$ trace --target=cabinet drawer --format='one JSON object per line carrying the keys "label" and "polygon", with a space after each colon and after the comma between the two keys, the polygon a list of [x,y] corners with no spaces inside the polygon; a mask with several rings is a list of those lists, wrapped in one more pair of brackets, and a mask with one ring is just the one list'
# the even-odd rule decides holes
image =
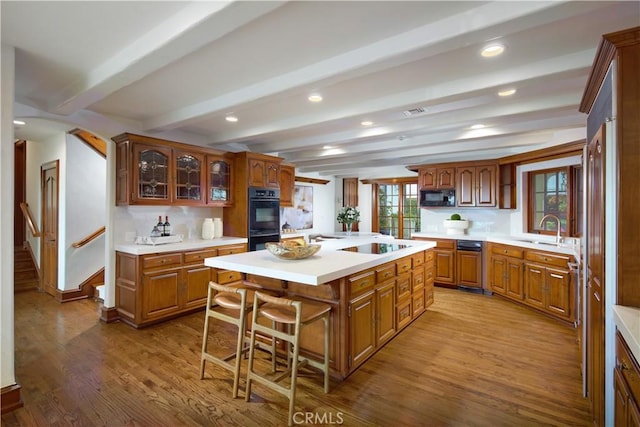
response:
{"label": "cabinet drawer", "polygon": [[637,402],[640,398],[640,378],[639,369],[634,357],[631,354],[618,331],[616,334],[616,366],[626,381],[633,396]]}
{"label": "cabinet drawer", "polygon": [[409,296],[411,294],[410,277],[408,273],[404,275],[398,276],[396,283],[396,299],[399,300]]}
{"label": "cabinet drawer", "polygon": [[411,305],[411,299],[407,299],[407,300],[400,303],[396,306],[396,321],[398,330],[404,327],[410,323],[412,314]]}
{"label": "cabinet drawer", "polygon": [[205,258],[208,258],[217,256],[217,249],[210,249],[206,250],[187,252],[184,255],[184,260],[185,264],[190,263],[203,262]]}
{"label": "cabinet drawer", "polygon": [[424,252],[420,252],[420,253],[412,255],[412,266],[414,269],[423,265],[425,261],[425,254]]}
{"label": "cabinet drawer", "polygon": [[242,280],[242,273],[236,271],[222,270],[218,270],[217,273],[217,283],[222,285]]}
{"label": "cabinet drawer", "polygon": [[409,272],[411,269],[411,257],[406,257],[396,261],[397,271],[398,275]]}
{"label": "cabinet drawer", "polygon": [[567,268],[570,257],[546,252],[530,251],[526,251],[525,255],[525,259],[539,263],[543,263],[561,267]]}
{"label": "cabinet drawer", "polygon": [[148,255],[143,257],[142,268],[144,270],[157,268],[174,266],[182,264],[182,253],[171,253],[173,254],[153,255]]}
{"label": "cabinet drawer", "polygon": [[425,294],[424,289],[422,289],[412,295],[412,305],[413,315],[414,317],[424,312],[425,308]]}
{"label": "cabinet drawer", "polygon": [[372,289],[375,283],[375,271],[367,271],[362,274],[351,276],[348,279],[350,294],[352,296],[359,294]]}
{"label": "cabinet drawer", "polygon": [[434,260],[434,252],[433,250],[429,250],[425,252],[425,262],[427,262],[427,263]]}
{"label": "cabinet drawer", "polygon": [[414,292],[423,288],[425,284],[425,278],[424,269],[421,269],[416,271],[414,270],[412,274],[412,292]]}
{"label": "cabinet drawer", "polygon": [[522,259],[523,257],[524,250],[516,247],[496,245],[491,245],[491,253],[496,254]]}
{"label": "cabinet drawer", "polygon": [[426,308],[433,304],[434,300],[434,289],[433,285],[432,285],[425,287],[425,308]]}
{"label": "cabinet drawer", "polygon": [[218,256],[222,256],[227,255],[241,253],[246,252],[246,245],[238,245],[234,246],[228,246],[222,247],[217,249]]}
{"label": "cabinet drawer", "polygon": [[395,262],[390,264],[386,264],[376,269],[376,279],[377,283],[382,283],[386,281],[395,277],[396,273],[396,266]]}
{"label": "cabinet drawer", "polygon": [[435,240],[437,245],[436,246],[437,248],[448,249],[455,249],[455,240],[449,239],[445,239],[447,240]]}

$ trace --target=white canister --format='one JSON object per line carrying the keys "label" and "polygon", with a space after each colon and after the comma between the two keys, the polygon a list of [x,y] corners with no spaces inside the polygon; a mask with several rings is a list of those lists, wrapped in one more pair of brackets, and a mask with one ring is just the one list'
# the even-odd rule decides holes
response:
{"label": "white canister", "polygon": [[202,239],[207,240],[213,239],[215,234],[214,223],[212,218],[205,218],[205,219],[202,226]]}
{"label": "white canister", "polygon": [[214,238],[221,238],[223,235],[223,226],[222,219],[220,218],[215,218],[213,222],[214,228]]}

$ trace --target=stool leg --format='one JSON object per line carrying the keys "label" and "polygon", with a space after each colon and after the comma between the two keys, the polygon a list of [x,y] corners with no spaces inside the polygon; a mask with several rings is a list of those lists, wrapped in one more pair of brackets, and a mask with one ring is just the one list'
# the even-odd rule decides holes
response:
{"label": "stool leg", "polygon": [[329,393],[329,329],[330,325],[329,318],[329,314],[326,314],[323,318],[324,326],[325,330],[324,343],[324,393]]}
{"label": "stool leg", "polygon": [[[271,340],[271,347],[272,367],[272,373],[275,373],[277,368],[276,363],[276,337],[272,335]],[[276,322],[272,320],[271,324],[271,328],[275,330],[276,328]]]}
{"label": "stool leg", "polygon": [[291,371],[291,376],[290,397],[289,411],[288,422],[288,426],[293,426],[293,414],[295,410],[295,405],[297,386],[298,361],[299,357],[299,342],[300,328],[299,324],[295,324],[295,330],[293,346],[293,357]]}
{"label": "stool leg", "polygon": [[[253,371],[253,367],[255,347],[255,334],[256,336],[255,328],[252,328],[250,341],[249,348],[249,356],[247,370],[247,375],[245,395],[245,401],[248,402],[250,401],[251,387],[251,383]],[[254,306],[254,310],[252,316],[252,323],[254,326],[257,322],[257,300],[255,300]]]}
{"label": "stool leg", "polygon": [[210,317],[209,312],[211,304],[211,300],[212,292],[209,286],[208,293],[207,302],[207,306],[205,318],[202,347],[201,354],[200,375],[200,379],[204,378],[205,365],[205,361],[204,354],[206,353],[208,340],[209,322]]}
{"label": "stool leg", "polygon": [[244,342],[244,338],[246,319],[245,321],[246,312],[243,308],[240,312],[240,318],[238,328],[237,345],[235,361],[234,375],[234,379],[232,397],[237,399],[241,363],[242,357],[242,351]]}

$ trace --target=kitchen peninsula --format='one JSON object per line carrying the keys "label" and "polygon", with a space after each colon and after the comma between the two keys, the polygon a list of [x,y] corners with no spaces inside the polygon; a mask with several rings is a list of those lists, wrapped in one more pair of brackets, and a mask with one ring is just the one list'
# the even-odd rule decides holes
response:
{"label": "kitchen peninsula", "polygon": [[[321,250],[312,257],[302,260],[281,260],[265,250],[213,257],[205,259],[205,266],[244,273],[245,280],[260,288],[274,290],[287,297],[301,297],[324,302],[332,305],[331,322],[330,362],[333,377],[343,379],[421,314],[433,301],[433,241],[395,240],[372,237],[351,237],[323,241]],[[302,350],[308,354],[319,356],[322,352],[322,340],[313,339],[321,334],[322,325],[310,324],[302,333]]]}

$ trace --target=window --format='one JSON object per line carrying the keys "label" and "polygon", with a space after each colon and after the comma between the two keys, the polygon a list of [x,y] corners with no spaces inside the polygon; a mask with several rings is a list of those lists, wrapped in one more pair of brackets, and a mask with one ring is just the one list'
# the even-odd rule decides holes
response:
{"label": "window", "polygon": [[580,209],[579,196],[581,189],[581,167],[563,167],[558,168],[530,172],[529,177],[528,232],[532,233],[549,234],[555,235],[560,225],[560,234],[566,236],[575,236],[582,233],[577,227],[580,221],[576,221]]}
{"label": "window", "polygon": [[384,180],[373,183],[373,191],[377,196],[374,200],[373,231],[377,231],[383,234],[391,235],[397,238],[411,239],[412,231],[420,231],[420,213],[418,203],[418,199],[419,195],[417,183],[415,177],[408,180],[404,179]]}

